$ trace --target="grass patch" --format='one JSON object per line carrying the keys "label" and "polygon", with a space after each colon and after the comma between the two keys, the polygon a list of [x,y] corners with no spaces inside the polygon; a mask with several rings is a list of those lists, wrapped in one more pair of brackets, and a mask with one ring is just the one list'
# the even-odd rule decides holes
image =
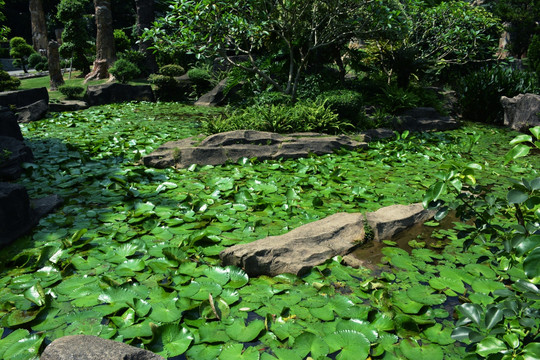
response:
{"label": "grass patch", "polygon": [[[50,77],[48,76],[26,79],[21,80],[21,86],[18,88],[21,90],[45,87],[49,90],[49,97],[51,101],[59,101],[66,100],[66,97],[58,91],[50,91]],[[108,80],[99,80],[91,81],[85,84],[84,83],[84,78],[80,78],[80,71],[74,71],[71,75],[71,80],[69,77],[69,73],[64,73],[64,80],[66,85],[77,86],[82,86],[86,89],[89,85],[99,85],[104,83]],[[127,83],[133,85],[146,85],[150,83],[144,79],[138,79]]]}

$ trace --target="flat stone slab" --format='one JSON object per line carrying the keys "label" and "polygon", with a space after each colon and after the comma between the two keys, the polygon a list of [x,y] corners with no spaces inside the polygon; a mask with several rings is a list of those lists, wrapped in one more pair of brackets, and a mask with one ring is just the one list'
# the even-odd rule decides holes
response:
{"label": "flat stone slab", "polygon": [[66,100],[56,103],[50,103],[49,106],[49,111],[52,112],[57,112],[74,111],[86,109],[90,106],[86,103],[86,102],[78,100]]}
{"label": "flat stone slab", "polygon": [[410,227],[415,224],[422,223],[433,217],[435,213],[434,211],[425,210],[420,202],[412,205],[394,205],[382,208],[374,212],[366,214],[366,220],[373,232],[373,239],[376,241],[380,241],[389,239],[400,232]]}
{"label": "flat stone slab", "polygon": [[359,245],[363,243],[365,237],[364,224],[364,216],[360,213],[338,213],[321,220],[301,226],[284,235],[268,237],[251,243],[236,245],[225,250],[220,253],[221,262],[225,265],[234,265],[243,268],[249,276],[269,275],[273,276],[283,273],[291,273],[300,275],[308,271],[314,266],[324,263],[328,259],[338,255],[344,255]]}
{"label": "flat stone slab", "polygon": [[306,157],[310,154],[322,155],[331,153],[340,148],[354,149],[367,147],[367,143],[356,141],[347,136],[328,136],[323,134],[303,133],[284,135],[274,133],[249,130],[238,130],[211,135],[204,139],[200,137],[193,137],[177,141],[168,142],[149,155],[142,158],[145,166],[157,168],[175,167],[180,168],[186,168],[193,164],[204,165],[220,165],[230,161],[234,162],[242,158],[257,158],[262,161],[266,160],[284,158],[297,158]]}
{"label": "flat stone slab", "polygon": [[376,241],[388,238],[406,229],[416,223],[423,222],[432,217],[434,212],[424,210],[421,204],[414,204],[409,206],[397,205],[382,208],[372,213],[339,213],[299,227],[286,234],[278,236],[272,236],[246,244],[239,244],[226,249],[220,253],[220,258],[223,265],[233,265],[243,268],[249,276],[257,276],[264,275],[275,276],[282,273],[292,273],[301,276],[314,266],[319,265],[337,255],[346,255],[350,253],[367,240],[364,226],[366,221],[371,228]]}
{"label": "flat stone slab", "polygon": [[46,347],[40,358],[42,360],[72,360],[74,359],[87,360],[166,360],[164,358],[147,350],[142,349],[119,342],[101,338],[96,336],[82,335],[72,335],[59,338]]}

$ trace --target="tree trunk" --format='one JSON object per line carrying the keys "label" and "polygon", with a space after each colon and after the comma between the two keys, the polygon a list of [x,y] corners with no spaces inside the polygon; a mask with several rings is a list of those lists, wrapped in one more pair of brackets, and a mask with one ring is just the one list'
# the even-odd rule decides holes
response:
{"label": "tree trunk", "polygon": [[57,90],[59,86],[64,85],[64,81],[60,65],[60,58],[58,49],[60,45],[55,41],[50,41],[48,45],[49,63],[50,88],[53,91]]}
{"label": "tree trunk", "polygon": [[[151,28],[155,18],[154,6],[155,0],[135,0],[136,5],[137,17],[137,36],[141,36],[145,28]],[[147,70],[149,74],[155,73],[158,71],[158,67],[154,53],[148,49],[152,44],[148,41],[139,41],[139,51],[145,54],[145,63]]]}
{"label": "tree trunk", "polygon": [[110,0],[94,0],[96,23],[97,28],[96,45],[96,60],[94,63],[93,69],[85,78],[85,82],[92,80],[103,79],[109,77],[108,69],[112,66],[116,59],[114,41],[111,7],[111,3]]}
{"label": "tree trunk", "polygon": [[44,11],[43,10],[42,0],[29,0],[29,8],[31,16],[31,20],[32,36],[33,47],[36,51],[42,55],[47,55],[48,44],[47,35],[47,29]]}

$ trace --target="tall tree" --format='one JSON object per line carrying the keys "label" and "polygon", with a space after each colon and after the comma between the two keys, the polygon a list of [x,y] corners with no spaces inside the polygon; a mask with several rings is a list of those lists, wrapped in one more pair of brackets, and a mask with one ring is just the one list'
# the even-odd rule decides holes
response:
{"label": "tall tree", "polygon": [[49,41],[49,65],[50,87],[51,90],[57,90],[60,86],[64,85],[64,81],[60,65],[59,48],[59,44],[55,41]]}
{"label": "tall tree", "polygon": [[93,69],[85,78],[85,82],[90,80],[103,79],[110,77],[108,70],[114,63],[116,59],[116,55],[114,43],[114,34],[111,8],[111,4],[110,0],[94,0],[95,14],[97,31],[96,40],[96,59],[94,63]]}
{"label": "tall tree", "polygon": [[[0,41],[7,41],[7,35],[9,34],[10,30],[6,25],[1,25],[0,28]],[[3,9],[5,5],[5,1],[4,0],[0,0],[0,21],[4,21],[5,20],[5,16],[3,12]]]}
{"label": "tall tree", "polygon": [[[145,29],[149,29],[152,25],[155,20],[155,11],[154,7],[155,1],[153,0],[136,0],[137,22],[136,26],[137,36],[141,37]],[[150,41],[141,39],[139,42],[139,51],[145,54],[145,64],[149,73],[156,73],[158,69],[155,56],[152,50],[148,49],[151,45]]]}
{"label": "tall tree", "polygon": [[32,42],[34,50],[35,50],[43,55],[47,54],[48,45],[47,34],[47,28],[43,6],[42,0],[29,0],[29,9],[31,16],[32,38]]}
{"label": "tall tree", "polygon": [[88,3],[86,0],[62,0],[58,6],[57,15],[58,20],[63,24],[64,28],[62,35],[62,44],[59,50],[61,56],[65,58],[72,59],[73,66],[81,71],[83,76],[90,72],[90,62],[87,57],[87,52],[91,39],[89,35],[87,20],[84,15],[88,13],[86,7]]}

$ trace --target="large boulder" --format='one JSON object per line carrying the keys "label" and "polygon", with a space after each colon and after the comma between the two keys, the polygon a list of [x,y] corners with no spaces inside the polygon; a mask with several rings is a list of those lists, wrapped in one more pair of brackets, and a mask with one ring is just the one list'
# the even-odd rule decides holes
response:
{"label": "large boulder", "polygon": [[395,205],[379,209],[375,212],[366,214],[356,213],[340,213],[332,215],[324,219],[301,226],[284,235],[272,236],[246,244],[235,245],[221,252],[219,257],[224,265],[234,265],[242,268],[251,276],[269,275],[273,276],[283,273],[290,273],[301,275],[310,269],[337,255],[347,255],[366,241],[365,226],[366,220],[372,232],[373,240],[378,241],[390,238],[417,223],[422,223],[433,216],[433,212],[424,210],[421,204],[414,204],[409,206]]}
{"label": "large boulder", "polygon": [[241,86],[237,85],[230,89],[226,95],[225,91],[227,87],[227,79],[224,79],[218,83],[211,91],[201,96],[193,105],[200,106],[218,106],[222,105],[227,102],[228,96],[238,91]]}
{"label": "large boulder", "polygon": [[39,101],[23,107],[17,109],[18,118],[18,122],[22,123],[26,123],[36,121],[42,119],[46,114],[49,108],[48,103],[44,100],[39,100]]}
{"label": "large boulder", "polygon": [[53,103],[49,104],[49,111],[52,112],[57,112],[76,111],[86,109],[89,107],[87,103],[83,101],[77,100],[66,100],[55,103]]}
{"label": "large boulder", "polygon": [[5,107],[0,107],[0,136],[11,137],[21,141],[24,140],[18,123],[18,118],[12,111]]}
{"label": "large boulder", "polygon": [[42,360],[71,360],[75,359],[88,360],[164,360],[164,358],[149,351],[122,343],[94,336],[86,335],[72,335],[65,336],[55,340],[46,347],[40,358]]}
{"label": "large boulder", "polygon": [[46,86],[41,88],[37,88],[25,90],[21,90],[5,92],[0,92],[0,106],[19,108],[35,103],[41,100],[45,101],[48,105],[49,100],[49,96]]}
{"label": "large boulder", "polygon": [[89,106],[103,105],[107,104],[128,102],[133,101],[156,101],[150,85],[136,85],[138,86],[116,83],[108,83],[102,85],[88,86],[85,99]]}
{"label": "large boulder", "polygon": [[31,230],[38,223],[40,218],[51,212],[55,209],[62,203],[62,199],[55,195],[32,201],[29,197],[25,187],[19,184],[5,183],[0,183],[0,246],[8,245]]}
{"label": "large boulder", "polygon": [[236,161],[244,157],[249,158],[255,157],[261,160],[284,158],[295,158],[306,157],[310,154],[321,155],[330,153],[341,148],[353,149],[367,147],[366,143],[356,141],[346,136],[329,136],[321,134],[307,133],[292,134],[285,136],[274,133],[249,130],[237,130],[209,136],[201,142],[199,137],[195,137],[166,143],[150,154],[144,157],[143,161],[146,166],[158,168],[172,167],[185,168],[193,164],[206,165],[219,165],[231,161]]}
{"label": "large boulder", "polygon": [[233,246],[221,252],[220,257],[223,265],[233,265],[243,268],[249,276],[269,275],[273,276],[283,273],[290,273],[301,275],[305,273],[314,266],[321,264],[333,256],[346,254],[356,247],[364,242],[365,235],[363,219],[363,215],[359,213],[338,213],[321,220],[301,226],[281,236],[273,236],[250,243]]}
{"label": "large boulder", "polygon": [[437,112],[434,108],[428,107],[420,107],[416,108],[410,109],[404,112],[395,120],[393,125],[396,130],[401,132],[406,130],[413,131],[443,131],[455,129],[459,126],[458,122],[450,116],[443,116]]}
{"label": "large boulder", "polygon": [[514,130],[522,132],[527,132],[531,127],[540,126],[540,95],[527,93],[529,94],[520,94],[514,97],[510,98],[503,96],[501,99],[501,103],[504,109],[504,125],[509,127]]}
{"label": "large boulder", "polygon": [[410,205],[394,205],[382,208],[374,212],[366,214],[366,219],[368,224],[372,230],[373,234],[373,239],[376,241],[380,241],[392,238],[395,235],[416,224],[423,223],[434,216],[434,212],[423,209],[423,204],[417,203]]}
{"label": "large boulder", "polygon": [[14,180],[20,177],[22,173],[21,164],[25,162],[32,162],[34,159],[31,149],[22,141],[12,137],[0,136],[0,180]]}

